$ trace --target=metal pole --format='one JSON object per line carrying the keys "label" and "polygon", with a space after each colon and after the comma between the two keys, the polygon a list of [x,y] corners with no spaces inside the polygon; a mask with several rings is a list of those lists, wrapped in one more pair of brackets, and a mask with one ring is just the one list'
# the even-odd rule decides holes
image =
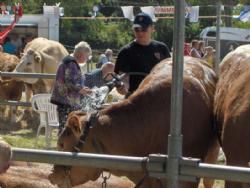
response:
{"label": "metal pole", "polygon": [[[115,170],[119,170],[136,172],[140,172],[146,169],[149,173],[150,177],[162,178],[166,178],[166,174],[165,170],[167,159],[166,161],[167,155],[152,154],[147,157],[133,157],[129,156],[109,155],[100,154],[84,153],[79,153],[65,152],[45,150],[29,149],[17,148],[12,148],[12,161],[20,161],[35,162],[52,164],[74,166],[82,166]],[[196,181],[198,177],[204,177],[228,180],[239,182],[243,182],[250,183],[250,169],[245,167],[227,166],[209,164],[203,163],[199,163],[200,159],[184,158],[180,158],[180,166],[179,170],[180,172],[180,176],[179,180],[188,181]]]}
{"label": "metal pole", "polygon": [[211,164],[201,163],[197,166],[182,166],[180,170],[182,175],[198,177],[203,177],[225,180],[233,181],[238,182],[250,183],[250,169],[246,167],[227,166]]}
{"label": "metal pole", "polygon": [[16,106],[31,107],[31,103],[29,102],[16,101],[6,100],[8,101],[4,100],[1,100],[0,98],[0,105],[3,105]]}
{"label": "metal pole", "polygon": [[57,74],[52,74],[36,73],[32,73],[16,72],[1,72],[0,70],[0,76],[16,77],[29,78],[38,78],[51,79],[55,79],[56,75]]}
{"label": "metal pole", "polygon": [[135,171],[142,172],[144,164],[148,161],[148,157],[131,157],[127,156],[107,155],[96,154],[84,153],[60,152],[61,151],[38,150],[30,149],[12,148],[12,159],[10,160],[17,161],[23,161],[36,162],[53,164],[73,166],[84,166],[100,168],[109,169],[113,169],[129,171]]}
{"label": "metal pole", "polygon": [[168,183],[167,187],[175,188],[179,188],[179,171],[180,159],[182,155],[182,137],[181,132],[182,112],[183,82],[183,67],[184,43],[185,13],[185,4],[184,0],[175,1],[175,15],[174,32],[173,43],[174,41],[173,64],[172,77],[171,100],[171,115],[170,130],[170,134],[168,138],[168,159],[166,171],[168,178]]}
{"label": "metal pole", "polygon": [[214,68],[217,75],[219,74],[219,70],[220,56],[221,53],[220,52],[221,47],[220,46],[220,30],[221,14],[221,2],[222,1],[218,0],[217,5],[217,12],[216,10],[217,14],[216,27],[216,55],[215,66]]}

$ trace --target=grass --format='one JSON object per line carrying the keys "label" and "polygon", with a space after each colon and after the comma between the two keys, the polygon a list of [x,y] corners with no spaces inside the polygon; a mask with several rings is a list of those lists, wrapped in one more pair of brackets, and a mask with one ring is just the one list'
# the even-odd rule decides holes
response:
{"label": "grass", "polygon": [[[37,149],[45,149],[45,145],[46,145],[45,141],[45,137],[43,131],[39,136],[37,142],[36,141],[36,133],[31,129],[24,129],[16,131],[15,131],[8,133],[10,134],[1,135],[6,142],[8,142],[11,146],[16,147],[22,148]],[[56,144],[56,136],[57,135],[53,134],[53,138],[51,144],[52,147],[48,149],[57,149],[55,148]]]}
{"label": "grass", "polygon": [[[11,123],[8,118],[4,117],[0,117],[0,136],[13,147],[25,148],[32,149],[45,149],[46,147],[44,129],[42,129],[36,143],[36,136],[37,130],[39,123],[39,116],[37,113],[33,112],[30,110],[26,110],[25,109],[23,113],[19,112],[23,110],[24,109],[20,109],[18,113],[19,116],[23,116],[21,115],[24,114],[23,118],[24,119],[16,123]],[[56,149],[56,142],[57,138],[56,131],[54,131],[52,135],[51,148],[48,149]]]}

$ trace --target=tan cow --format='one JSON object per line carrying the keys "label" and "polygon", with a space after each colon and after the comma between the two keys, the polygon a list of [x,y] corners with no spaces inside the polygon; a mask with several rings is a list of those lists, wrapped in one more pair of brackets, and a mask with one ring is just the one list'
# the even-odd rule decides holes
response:
{"label": "tan cow", "polygon": [[[172,63],[171,59],[166,59],[157,65],[144,80],[139,87],[129,98],[108,107],[100,111],[93,119],[89,133],[84,148],[79,148],[84,152],[101,153],[117,155],[136,156],[147,156],[152,153],[167,154],[167,137],[169,133],[170,123],[170,111],[172,74]],[[213,131],[213,98],[215,89],[216,77],[212,69],[205,65],[203,61],[199,59],[186,56],[184,65],[183,116],[182,126],[183,138],[183,156],[190,157],[201,158],[203,161],[210,151],[217,151],[213,155],[208,157],[212,162],[216,162],[217,154],[219,149],[216,136]],[[90,115],[82,112],[72,112],[67,119],[66,127],[63,131],[58,140],[58,146],[59,150],[68,151],[73,151],[73,147],[78,143],[82,132],[85,127]],[[64,180],[68,178],[71,185],[79,185],[89,180],[93,180],[97,179],[102,171],[102,169],[96,169],[73,166],[69,172],[62,166],[55,165],[53,173],[49,177],[51,182],[60,186],[58,187],[64,187]],[[143,177],[145,173],[120,172],[111,170],[111,172],[118,175],[124,175],[137,184]],[[143,188],[157,188],[162,187],[162,183],[158,179],[148,178],[147,176],[142,185]],[[181,188],[192,188],[197,187],[198,183],[181,182]]]}
{"label": "tan cow", "polygon": [[[0,77],[0,100],[12,100],[17,101],[21,100],[22,92],[24,88],[24,84],[22,81],[18,81],[6,76],[4,77]],[[20,60],[17,56],[6,53],[0,52],[0,71],[5,72],[12,72],[16,67],[19,64]],[[17,107],[11,107],[10,114],[9,112],[9,117],[11,117],[11,121],[14,122],[16,121],[16,115]],[[3,117],[5,116],[5,112],[6,108],[4,106],[4,109],[0,111],[3,113],[2,116]]]}
{"label": "tan cow", "polygon": [[[15,72],[39,73],[56,73],[58,65],[63,58],[67,55],[68,55],[68,52],[63,45],[56,41],[45,39],[47,38],[36,38],[27,44],[25,47],[23,56],[22,56],[20,64],[16,67]],[[32,84],[33,93],[50,92],[53,81],[48,79],[43,79],[43,80],[36,78],[22,78],[20,79],[26,83]],[[30,93],[26,93],[27,97],[28,101],[30,97]]]}
{"label": "tan cow", "polygon": [[[220,76],[216,87],[214,109],[218,126],[221,132],[222,147],[224,151],[227,165],[247,167],[250,160],[250,152],[249,148],[250,140],[250,45],[244,45],[237,48],[233,51],[228,54],[223,60],[220,65]],[[228,188],[249,188],[250,184],[243,184],[232,182],[226,182],[225,187]]]}

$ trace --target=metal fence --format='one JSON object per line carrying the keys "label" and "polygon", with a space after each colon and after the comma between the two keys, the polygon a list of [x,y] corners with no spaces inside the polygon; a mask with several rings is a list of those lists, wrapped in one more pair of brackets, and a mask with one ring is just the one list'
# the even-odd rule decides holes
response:
{"label": "metal fence", "polygon": [[[174,62],[173,71],[173,87],[171,96],[175,96],[171,103],[171,122],[168,150],[168,156],[164,155],[157,155],[153,154],[148,156],[142,157],[120,156],[79,153],[39,150],[31,150],[27,149],[13,148],[13,155],[12,160],[48,163],[67,165],[79,165],[93,167],[134,171],[141,171],[143,170],[142,166],[145,166],[150,176],[168,179],[168,187],[174,188],[178,188],[178,180],[196,181],[200,177],[204,177],[228,180],[239,182],[246,182],[250,183],[250,169],[248,168],[228,166],[207,164],[205,163],[201,163],[199,159],[185,158],[182,157],[181,115],[182,107],[182,82],[183,60],[184,28],[185,24],[184,15],[184,0],[175,1],[175,23],[174,30],[176,31],[174,35],[174,49],[173,58]],[[45,75],[20,73],[16,73],[15,76],[25,77],[35,76],[41,78],[54,78],[55,75]],[[7,76],[14,76],[14,74],[15,73],[0,73],[0,76],[4,75]],[[218,5],[220,6],[220,1],[218,1]]]}
{"label": "metal fence", "polygon": [[[13,153],[12,160],[17,161],[38,162],[43,163],[67,165],[75,165],[92,167],[109,169],[113,169],[139,172],[145,170],[141,167],[145,166],[150,176],[164,179],[169,178],[167,170],[170,163],[167,155],[152,154],[148,156],[142,157],[107,155],[83,153],[77,153],[53,151],[28,149],[14,148],[12,150]],[[179,163],[178,168],[178,180],[193,181],[198,181],[202,177],[235,181],[238,182],[245,182],[250,183],[250,169],[248,168],[229,166],[201,163],[199,159],[187,158],[180,157],[182,158],[178,158]],[[19,73],[4,72],[0,72],[0,76],[19,77],[31,78],[54,79],[56,74]],[[29,102],[13,101],[0,101],[0,105],[22,106],[29,107],[31,106]]]}
{"label": "metal fence", "polygon": [[[152,154],[148,156],[142,157],[125,156],[113,155],[93,154],[89,153],[76,153],[55,151],[39,150],[30,149],[12,148],[13,155],[12,156],[12,160],[17,161],[24,161],[45,163],[62,165],[66,165],[83,166],[107,169],[114,170],[112,169],[136,172],[140,172],[146,169],[142,168],[146,166],[149,176],[163,179],[167,177],[165,170],[169,163],[167,161],[168,157],[165,155],[156,154]],[[180,161],[179,172],[180,180],[191,181],[198,181],[200,177],[214,178],[219,179],[229,180],[239,182],[243,182],[250,183],[250,169],[248,168],[228,166],[201,163],[199,159],[187,158],[181,158]]]}

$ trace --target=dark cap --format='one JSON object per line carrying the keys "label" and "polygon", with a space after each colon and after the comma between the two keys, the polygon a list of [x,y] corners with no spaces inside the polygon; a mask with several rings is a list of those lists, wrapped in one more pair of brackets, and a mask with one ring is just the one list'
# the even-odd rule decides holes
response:
{"label": "dark cap", "polygon": [[137,14],[134,20],[133,24],[133,28],[140,27],[146,28],[153,24],[152,18],[147,14],[143,12],[142,12],[138,14]]}

